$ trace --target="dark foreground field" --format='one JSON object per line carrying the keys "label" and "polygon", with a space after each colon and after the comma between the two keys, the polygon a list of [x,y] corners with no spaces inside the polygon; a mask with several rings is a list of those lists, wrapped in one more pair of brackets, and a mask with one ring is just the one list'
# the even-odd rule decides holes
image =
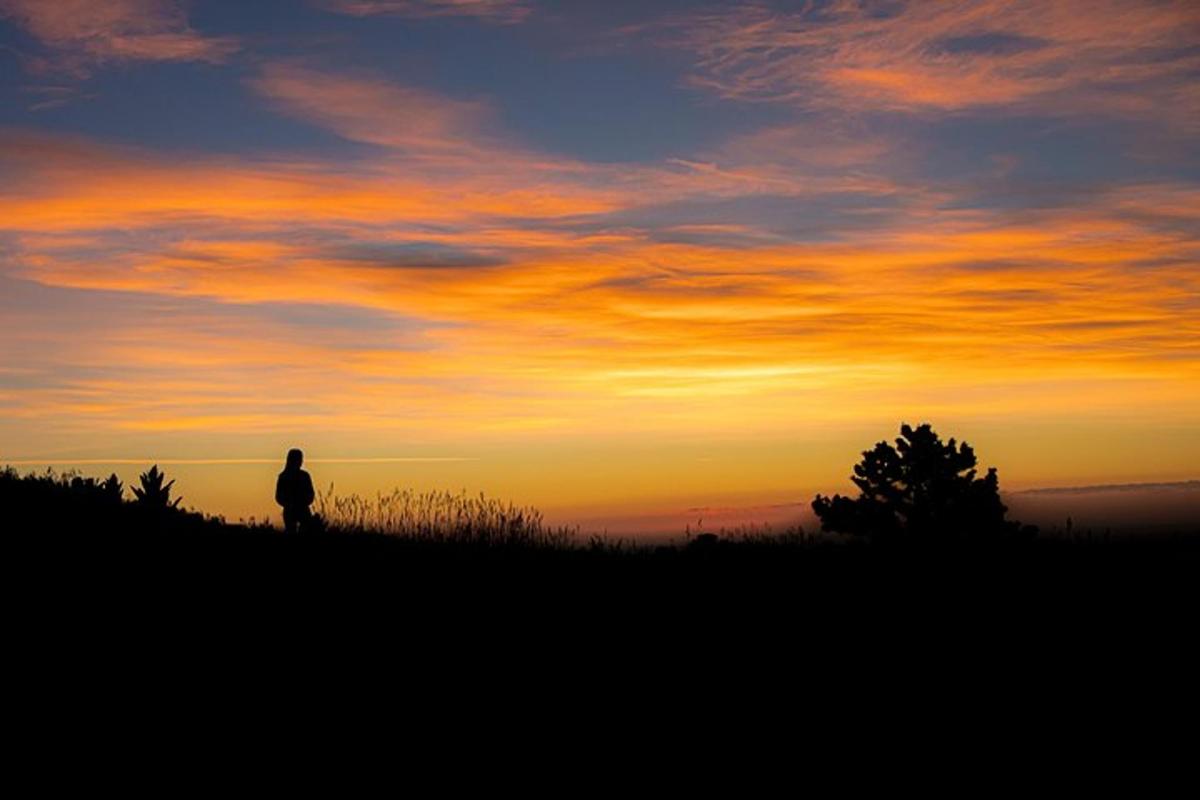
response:
{"label": "dark foreground field", "polygon": [[[295,536],[181,516],[185,524],[158,529],[146,518],[126,529],[57,527],[33,520],[3,537],[18,656],[36,674],[19,685],[41,687],[33,731],[83,716],[89,742],[105,738],[104,720],[128,718],[131,707],[154,709],[152,732],[186,728],[255,749],[297,737],[329,747],[384,747],[399,730],[411,759],[461,770],[462,753],[473,753],[469,775],[491,779],[514,766],[551,760],[589,776],[606,757],[685,764],[695,780],[711,780],[710,758],[746,758],[791,768],[802,755],[845,776],[894,772],[883,756],[911,769],[935,742],[939,759],[963,769],[984,751],[1002,763],[1004,775],[1031,752],[1056,754],[1083,744],[1078,728],[1104,740],[1154,709],[1173,714],[1191,701],[1200,537],[1119,541],[1034,540],[989,546],[883,548],[856,541],[705,542],[677,548],[575,548],[416,541],[361,532]],[[870,753],[870,767],[828,761],[821,746],[859,763]],[[174,739],[138,752],[179,751]]]}
{"label": "dark foreground field", "polygon": [[641,753],[659,753],[667,729],[697,755],[739,741],[783,764],[794,758],[801,734],[855,750],[885,735],[887,752],[911,740],[911,727],[937,718],[948,741],[974,726],[999,736],[1002,718],[1061,750],[1057,729],[1031,726],[1033,715],[1058,708],[1077,725],[1111,720],[1121,709],[1176,708],[1189,696],[1200,580],[1200,535],[1131,539],[1025,537],[981,543],[969,535],[938,545],[879,546],[860,540],[797,536],[699,539],[678,547],[621,547],[575,540],[509,519],[508,527],[394,535],[339,530],[290,537],[270,528],[230,524],[168,507],[124,501],[93,483],[9,476],[0,479],[7,616],[6,639],[19,672],[20,702],[32,705],[30,729],[59,736],[63,720],[88,720],[88,744],[108,738],[108,721],[126,719],[132,702],[174,725],[204,718],[228,736],[256,739],[260,728],[230,731],[231,721],[248,712],[322,743],[388,726],[457,753],[465,740],[486,749],[521,747],[532,725],[554,753],[574,749],[583,736],[604,737]]}
{"label": "dark foreground field", "polygon": [[2,539],[9,578],[32,586],[48,602],[84,597],[95,603],[124,599],[147,609],[165,601],[214,606],[233,600],[271,598],[283,608],[369,602],[372,611],[388,608],[436,616],[463,607],[478,618],[515,609],[531,615],[565,613],[587,607],[666,610],[683,620],[713,619],[733,608],[757,607],[761,613],[787,612],[810,620],[860,608],[882,613],[906,604],[926,604],[940,614],[956,614],[965,602],[1015,610],[1049,601],[1080,611],[1193,597],[1200,580],[1200,531],[1117,539],[1084,533],[1070,537],[1023,534],[1000,540],[976,537],[968,530],[948,541],[878,544],[867,538],[790,533],[692,537],[672,546],[649,546],[588,539],[569,531],[545,529],[535,512],[448,496],[392,508],[389,535],[369,531],[369,515],[340,513],[340,526],[290,537],[271,527],[234,524],[172,507],[169,503],[130,502],[100,481],[50,476],[21,477],[9,471],[0,481],[5,532]]}

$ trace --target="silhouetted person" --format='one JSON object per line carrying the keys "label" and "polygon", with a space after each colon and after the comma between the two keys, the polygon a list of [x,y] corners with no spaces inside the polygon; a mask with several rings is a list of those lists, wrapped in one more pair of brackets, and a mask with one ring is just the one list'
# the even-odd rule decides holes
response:
{"label": "silhouetted person", "polygon": [[285,469],[278,476],[275,500],[282,507],[285,532],[290,534],[310,529],[313,518],[310,507],[316,497],[311,478],[308,472],[301,469],[304,454],[298,449],[292,449],[288,452]]}

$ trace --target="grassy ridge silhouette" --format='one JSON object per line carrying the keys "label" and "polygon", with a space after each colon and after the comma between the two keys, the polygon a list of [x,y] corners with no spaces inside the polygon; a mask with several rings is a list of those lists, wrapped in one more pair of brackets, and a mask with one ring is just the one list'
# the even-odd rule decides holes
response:
{"label": "grassy ridge silhouette", "polygon": [[[136,647],[155,647],[175,631],[189,642],[181,663],[195,657],[196,632],[237,646],[238,653],[215,667],[256,688],[301,664],[345,660],[346,646],[313,645],[315,629],[337,642],[370,642],[379,649],[373,660],[409,694],[427,693],[428,682],[404,683],[404,665],[446,662],[441,670],[492,692],[522,696],[511,679],[494,680],[495,667],[523,655],[537,681],[614,652],[620,654],[613,670],[635,672],[647,664],[644,654],[692,640],[700,646],[690,665],[709,683],[720,680],[714,656],[736,657],[766,643],[785,683],[794,665],[805,661],[827,667],[834,656],[870,666],[870,682],[906,660],[919,622],[934,622],[932,645],[951,649],[936,673],[974,674],[960,647],[964,632],[977,631],[989,644],[981,659],[993,659],[992,632],[1055,643],[1070,642],[1085,619],[1108,635],[1115,621],[1185,632],[1192,625],[1200,570],[1200,535],[1123,540],[995,535],[995,506],[985,501],[985,529],[971,530],[969,514],[932,515],[914,506],[953,487],[963,474],[932,470],[947,485],[880,488],[874,478],[898,466],[888,455],[863,477],[868,489],[846,513],[854,521],[886,519],[883,537],[864,527],[851,532],[753,529],[694,534],[670,546],[587,537],[575,529],[549,526],[537,510],[476,495],[399,490],[369,498],[319,493],[317,508],[325,526],[292,536],[256,520],[234,523],[184,508],[165,475],[151,467],[131,493],[115,478],[0,470],[0,546],[20,620],[42,642],[88,643],[83,652],[100,663],[113,648],[113,630],[133,629]],[[242,659],[243,651],[277,646],[281,633],[307,648],[282,670],[257,675]],[[155,665],[179,685],[169,665],[155,652]],[[888,492],[899,502],[886,516]],[[576,687],[557,698],[569,706]],[[289,695],[299,704],[310,686]],[[702,707],[709,688],[695,694]],[[978,492],[973,478],[961,485]],[[573,656],[563,646],[578,641]]]}
{"label": "grassy ridge silhouette", "polygon": [[[358,494],[338,495],[332,485],[316,495],[317,526],[294,538],[334,541],[377,539],[424,549],[558,553],[660,554],[674,548],[658,543],[649,546],[634,539],[585,534],[577,527],[548,525],[539,509],[466,492],[396,490],[367,498]],[[10,466],[0,470],[0,505],[13,532],[87,538],[98,542],[108,537],[164,537],[200,534],[242,534],[287,539],[276,526],[253,518],[236,522],[181,507],[181,498],[171,496],[172,484],[155,465],[141,475],[141,486],[131,487],[131,499],[116,474],[104,479],[67,472],[20,473]],[[777,531],[767,527],[746,526],[716,533],[685,530],[679,548],[704,553],[733,546],[748,550],[791,548],[829,539],[811,536],[798,526]]]}
{"label": "grassy ridge silhouette", "polygon": [[[328,548],[351,542],[424,553],[621,556],[753,560],[833,549],[918,552],[926,559],[965,549],[1050,550],[1071,544],[1106,542],[1080,530],[1073,536],[1039,537],[1035,528],[1006,519],[994,468],[979,478],[975,453],[966,443],[942,442],[929,425],[902,426],[895,447],[883,441],[863,453],[851,479],[860,491],[857,497],[816,496],[812,504],[823,526],[815,535],[797,527],[778,531],[750,526],[715,533],[689,530],[673,546],[585,535],[576,527],[548,525],[538,509],[476,494],[398,489],[369,498],[354,494],[338,496],[331,486],[316,496],[317,523],[302,538]],[[152,541],[159,547],[171,536],[257,541],[290,539],[268,524],[254,519],[235,523],[181,507],[181,498],[171,496],[174,484],[155,465],[140,476],[129,497],[116,474],[104,479],[51,471],[22,475],[10,466],[0,471],[0,512],[9,530],[25,536],[53,536],[62,541],[90,540],[90,544],[118,539]],[[1179,552],[1194,552],[1200,536],[1166,537]]]}
{"label": "grassy ridge silhouette", "polygon": [[[1044,607],[1080,608],[1114,619],[1133,603],[1152,610],[1193,608],[1200,572],[1200,535],[1117,538],[976,535],[965,529],[950,537],[877,536],[760,528],[695,534],[669,545],[585,536],[575,529],[549,526],[536,510],[475,495],[400,491],[371,498],[322,494],[317,511],[328,522],[312,532],[289,535],[259,520],[232,522],[183,508],[158,470],[146,472],[154,490],[130,500],[117,480],[47,473],[22,475],[9,468],[0,472],[0,546],[26,597],[41,598],[58,618],[76,619],[83,612],[102,626],[112,619],[151,618],[156,626],[173,626],[178,616],[207,619],[215,608],[257,608],[251,628],[269,630],[281,616],[303,626],[340,608],[338,620],[376,618],[381,628],[503,631],[532,615],[558,630],[575,629],[582,619],[630,622],[656,636],[679,625],[703,628],[718,614],[735,627],[803,613],[803,631],[851,617],[960,615],[964,626],[1018,606],[1039,620]],[[233,610],[231,626],[245,624]]]}

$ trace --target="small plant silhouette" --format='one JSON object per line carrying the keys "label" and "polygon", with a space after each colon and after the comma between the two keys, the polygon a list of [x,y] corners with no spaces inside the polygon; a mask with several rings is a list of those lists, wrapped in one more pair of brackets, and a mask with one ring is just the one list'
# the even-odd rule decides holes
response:
{"label": "small plant silhouette", "polygon": [[99,484],[106,500],[113,505],[120,505],[124,499],[124,488],[123,484],[114,472],[105,480]]}
{"label": "small plant silhouette", "polygon": [[943,541],[951,538],[1015,532],[1020,525],[1005,520],[1006,509],[999,496],[997,471],[991,467],[983,477],[977,477],[975,451],[965,442],[960,445],[952,438],[944,444],[928,423],[915,428],[904,423],[894,447],[883,441],[864,454],[851,479],[861,492],[857,498],[816,496],[812,504],[824,530],[860,535],[883,541]]}
{"label": "small plant silhouette", "polygon": [[165,475],[155,464],[149,471],[138,476],[142,487],[133,487],[132,490],[137,499],[137,502],[145,507],[155,509],[177,508],[183,497],[170,500],[171,489],[175,481],[171,480],[164,485]]}

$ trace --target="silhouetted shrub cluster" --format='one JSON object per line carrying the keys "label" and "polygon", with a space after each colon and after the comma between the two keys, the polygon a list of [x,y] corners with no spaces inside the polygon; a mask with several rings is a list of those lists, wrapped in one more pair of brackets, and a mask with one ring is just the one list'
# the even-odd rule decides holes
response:
{"label": "silhouetted shrub cluster", "polygon": [[131,534],[170,531],[196,531],[222,525],[224,520],[206,518],[201,514],[179,508],[180,498],[170,498],[173,481],[165,482],[163,473],[155,466],[140,476],[140,486],[133,488],[135,501],[125,500],[123,484],[115,474],[103,479],[81,476],[71,472],[60,474],[52,470],[22,475],[9,466],[0,471],[0,505],[5,521],[15,529],[24,533],[42,532],[82,536],[112,534]]}
{"label": "silhouetted shrub cluster", "polygon": [[879,441],[873,450],[864,451],[851,479],[860,491],[858,498],[815,496],[812,506],[826,530],[868,537],[876,541],[894,543],[941,543],[969,538],[979,540],[1013,536],[1023,529],[1018,523],[1005,520],[1006,508],[1000,499],[997,472],[991,467],[983,478],[976,475],[977,460],[972,448],[964,442],[960,445],[952,438],[944,444],[928,423],[915,428],[904,424],[894,446]]}

